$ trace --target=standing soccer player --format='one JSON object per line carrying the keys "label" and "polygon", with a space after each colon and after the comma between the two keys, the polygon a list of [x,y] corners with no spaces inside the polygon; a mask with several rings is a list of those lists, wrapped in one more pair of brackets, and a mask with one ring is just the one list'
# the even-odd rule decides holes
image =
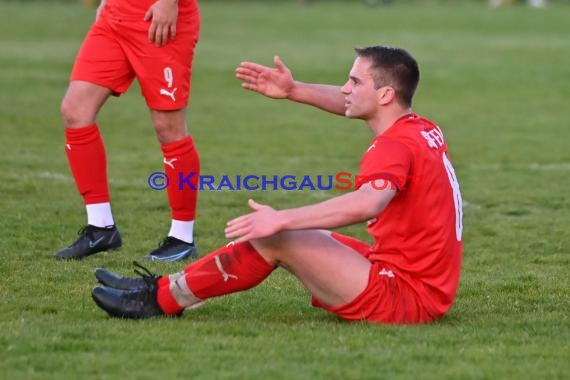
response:
{"label": "standing soccer player", "polygon": [[[150,110],[150,116],[163,153],[164,172],[171,179],[168,194],[172,218],[170,231],[159,247],[147,256],[151,260],[174,261],[198,257],[193,234],[197,197],[196,184],[200,168],[199,156],[186,126],[186,109],[190,94],[191,70],[195,47],[199,38],[200,18],[197,0],[101,0],[95,21],[82,44],[71,74],[70,83],[61,105],[64,120],[66,141],[65,149],[76,184],[86,206],[87,224],[79,233],[79,237],[72,245],[57,252],[55,257],[59,259],[80,259],[102,251],[118,249],[123,243],[112,214],[108,187],[105,149],[96,120],[98,112],[111,95],[117,96],[127,91],[134,78],[138,79],[143,95]],[[190,181],[195,186],[178,186],[183,172],[185,177],[195,172]]]}
{"label": "standing soccer player", "polygon": [[[276,210],[249,200],[253,212],[230,221],[225,231],[226,237],[235,240],[186,267],[184,271],[164,277],[124,278],[104,269],[96,270],[96,277],[104,286],[94,288],[92,295],[97,305],[115,317],[133,318],[178,315],[185,309],[201,305],[206,299],[250,288],[260,283],[278,266],[285,268],[298,278],[312,295],[312,303],[347,320],[364,320],[372,322],[405,324],[426,323],[441,318],[452,306],[458,287],[462,256],[462,202],[458,183],[448,155],[447,145],[439,126],[411,111],[412,99],[419,80],[419,70],[415,59],[403,49],[376,46],[356,50],[357,55],[345,86],[310,84],[294,81],[289,69],[276,56],[274,69],[254,63],[242,63],[235,73],[245,88],[273,98],[285,98],[348,117],[365,121],[375,137],[362,156],[356,190],[320,203],[292,209]],[[368,232],[375,241],[372,245],[326,230],[366,221]]]}

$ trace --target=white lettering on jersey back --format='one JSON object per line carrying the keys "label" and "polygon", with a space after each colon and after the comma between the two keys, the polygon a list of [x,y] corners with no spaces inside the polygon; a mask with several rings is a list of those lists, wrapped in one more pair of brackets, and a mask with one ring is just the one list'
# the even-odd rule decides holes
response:
{"label": "white lettering on jersey back", "polygon": [[439,127],[436,126],[436,127],[426,132],[427,131],[421,131],[421,134],[425,139],[429,147],[433,149],[438,149],[442,147],[445,143],[444,137],[442,132]]}

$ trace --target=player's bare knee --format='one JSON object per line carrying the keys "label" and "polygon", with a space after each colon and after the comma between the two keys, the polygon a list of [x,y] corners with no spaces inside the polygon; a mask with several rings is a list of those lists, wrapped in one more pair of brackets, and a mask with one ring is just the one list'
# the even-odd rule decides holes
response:
{"label": "player's bare knee", "polygon": [[185,115],[183,111],[160,111],[152,110],[151,115],[154,128],[158,139],[161,144],[168,144],[185,138],[188,134],[186,126]]}
{"label": "player's bare knee", "polygon": [[71,100],[66,96],[63,99],[60,106],[60,111],[63,118],[65,127],[73,127],[79,123],[80,119],[79,113],[75,102]]}
{"label": "player's bare knee", "polygon": [[294,238],[296,234],[296,231],[281,231],[281,232],[266,238],[252,240],[250,242],[259,253],[269,262],[275,265],[277,265],[286,260],[290,253],[289,245],[290,239]]}
{"label": "player's bare knee", "polygon": [[64,126],[67,128],[79,128],[94,123],[95,119],[95,112],[91,112],[84,107],[82,107],[78,101],[67,96],[61,101],[60,111],[62,116],[64,120]]}
{"label": "player's bare knee", "polygon": [[258,248],[267,249],[279,249],[282,244],[283,236],[287,231],[282,231],[278,233],[264,238],[251,240],[251,244],[255,246],[254,247]]}
{"label": "player's bare knee", "polygon": [[162,145],[169,144],[182,139],[186,137],[188,134],[185,128],[181,128],[177,126],[167,123],[154,123],[155,132],[159,141]]}
{"label": "player's bare knee", "polygon": [[279,265],[280,247],[278,241],[277,235],[260,239],[250,240],[250,243],[256,250],[266,261],[275,265]]}

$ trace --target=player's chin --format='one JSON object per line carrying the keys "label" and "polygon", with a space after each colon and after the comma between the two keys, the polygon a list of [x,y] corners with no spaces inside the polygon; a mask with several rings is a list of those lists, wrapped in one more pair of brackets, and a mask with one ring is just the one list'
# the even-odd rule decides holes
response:
{"label": "player's chin", "polygon": [[350,119],[358,119],[360,118],[358,114],[357,114],[353,111],[349,109],[346,109],[345,112],[345,117],[349,118]]}

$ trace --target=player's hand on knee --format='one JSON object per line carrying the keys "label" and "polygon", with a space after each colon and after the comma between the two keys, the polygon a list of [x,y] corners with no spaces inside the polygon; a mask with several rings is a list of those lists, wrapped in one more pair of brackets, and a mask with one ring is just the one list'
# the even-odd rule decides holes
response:
{"label": "player's hand on knee", "polygon": [[228,222],[225,231],[226,238],[233,239],[238,243],[271,236],[279,232],[282,228],[280,223],[278,211],[269,206],[260,204],[251,199],[247,202],[254,212],[246,215],[241,216]]}

